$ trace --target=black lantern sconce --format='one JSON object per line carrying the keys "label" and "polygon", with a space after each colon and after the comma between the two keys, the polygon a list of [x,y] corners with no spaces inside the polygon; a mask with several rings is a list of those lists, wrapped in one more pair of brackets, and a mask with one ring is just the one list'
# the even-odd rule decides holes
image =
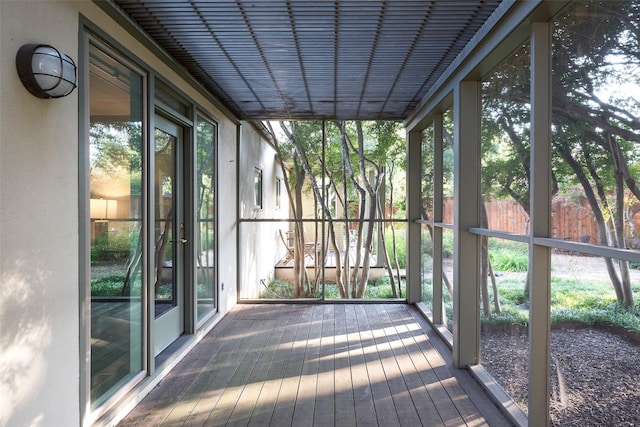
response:
{"label": "black lantern sconce", "polygon": [[16,65],[19,76],[24,86],[35,96],[41,98],[59,98],[69,95],[76,87],[77,68],[73,60],[50,45],[40,44],[25,44],[19,50],[16,57]]}

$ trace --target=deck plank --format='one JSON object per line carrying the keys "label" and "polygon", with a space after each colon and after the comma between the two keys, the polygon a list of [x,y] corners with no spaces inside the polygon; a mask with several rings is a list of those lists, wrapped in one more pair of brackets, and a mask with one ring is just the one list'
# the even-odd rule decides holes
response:
{"label": "deck plank", "polygon": [[348,305],[347,307],[347,334],[349,345],[349,358],[351,369],[351,376],[353,384],[353,392],[355,404],[356,424],[366,426],[373,425],[377,425],[376,412],[367,370],[363,346],[363,341],[361,337],[356,314],[356,306]]}
{"label": "deck plank", "polygon": [[409,390],[403,371],[409,370],[409,367],[403,365],[408,361],[398,355],[394,348],[400,345],[398,333],[392,323],[386,310],[383,305],[370,306],[368,313],[376,316],[378,324],[374,334],[379,356],[385,363],[383,365],[388,384],[391,391],[394,405],[401,425],[410,426],[421,424],[420,417]]}
{"label": "deck plank", "polygon": [[[469,372],[452,369],[450,356],[444,357],[427,332],[429,325],[420,321],[414,308],[400,304],[277,304],[273,305],[240,305],[234,308],[119,425],[124,426],[360,426],[450,426],[509,425],[485,396],[467,395],[469,384],[458,381]],[[491,423],[484,415],[489,410]]]}
{"label": "deck plank", "polygon": [[398,361],[402,376],[404,380],[414,406],[420,419],[420,424],[432,426],[443,426],[444,424],[439,414],[434,402],[431,398],[427,390],[427,386],[424,382],[421,376],[417,366],[425,366],[425,359],[421,352],[416,347],[413,341],[412,332],[419,325],[406,322],[409,319],[399,317],[398,312],[399,310],[394,307],[388,307],[388,309],[384,308],[389,324],[389,328],[393,328],[396,335],[396,341],[392,347],[394,355]]}
{"label": "deck plank", "polygon": [[283,326],[282,333],[280,337],[280,341],[273,352],[274,356],[270,365],[267,370],[265,381],[248,424],[248,426],[268,426],[271,422],[278,396],[282,387],[284,380],[287,366],[294,343],[294,339],[297,327],[300,321],[299,313],[291,312],[292,313],[282,320]]}
{"label": "deck plank", "polygon": [[[441,418],[446,426],[455,426],[464,425],[464,421],[450,395],[441,380],[453,377],[447,367],[445,361],[434,348],[426,335],[420,335],[412,334],[411,338],[412,342],[412,358],[422,380],[426,387],[427,391],[437,410]],[[403,321],[408,322],[410,319],[403,313],[398,313],[403,317]],[[440,376],[437,371],[441,372]]]}
{"label": "deck plank", "polygon": [[385,426],[399,426],[400,422],[394,406],[390,388],[384,371],[383,362],[376,346],[374,331],[379,326],[376,319],[369,319],[366,309],[372,306],[356,306],[356,314],[361,337],[363,344],[364,355],[371,392],[375,406],[378,425]]}
{"label": "deck plank", "polygon": [[314,425],[333,425],[335,417],[335,366],[334,362],[335,350],[334,346],[335,334],[335,305],[320,306],[323,308],[321,328],[321,334],[319,346],[317,382],[316,389],[316,403],[314,411],[313,422]]}
{"label": "deck plank", "polygon": [[260,335],[258,329],[263,322],[252,320],[245,320],[237,319],[246,326],[231,336],[229,345],[225,346],[219,357],[214,360],[206,374],[197,388],[198,393],[194,396],[196,403],[189,416],[185,421],[186,426],[202,426],[220,419],[225,414],[220,414],[221,409],[218,405],[224,394],[232,385],[232,379],[239,377],[235,374],[244,367],[239,362],[246,359],[246,354],[251,350],[253,342]]}
{"label": "deck plank", "polygon": [[305,310],[302,314],[294,336],[289,358],[286,365],[283,381],[277,398],[272,417],[272,425],[277,425],[286,426],[292,424],[294,412],[300,381],[300,377],[302,372],[307,341],[309,337],[311,317],[311,311]]}
{"label": "deck plank", "polygon": [[334,349],[334,407],[335,419],[339,421],[342,426],[346,427],[355,426],[356,424],[355,404],[353,391],[352,372],[349,355],[349,343],[347,333],[347,310],[345,305],[334,305],[334,312],[335,326]]}

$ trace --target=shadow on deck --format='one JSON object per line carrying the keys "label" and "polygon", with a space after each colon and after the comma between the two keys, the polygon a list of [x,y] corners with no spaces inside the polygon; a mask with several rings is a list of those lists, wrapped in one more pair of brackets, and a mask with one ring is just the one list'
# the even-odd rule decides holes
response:
{"label": "shadow on deck", "polygon": [[333,304],[321,305],[299,304],[256,305],[242,304],[236,306],[119,425],[124,426],[230,425],[311,426],[418,426],[478,426],[482,425],[505,426],[509,424],[467,371],[454,369],[451,364],[450,351],[413,307],[405,304]]}

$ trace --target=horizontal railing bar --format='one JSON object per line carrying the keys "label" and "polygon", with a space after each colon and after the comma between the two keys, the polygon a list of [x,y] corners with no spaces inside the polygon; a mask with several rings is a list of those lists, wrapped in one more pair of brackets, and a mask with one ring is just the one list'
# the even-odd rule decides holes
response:
{"label": "horizontal railing bar", "polygon": [[[294,222],[311,223],[316,222],[320,223],[324,221],[328,223],[332,221],[328,220],[317,219],[283,219],[275,218],[271,219],[259,218],[240,218],[238,222]],[[396,222],[405,223],[409,221],[406,219],[371,219],[373,220],[347,219],[341,218],[339,219],[333,219],[332,222],[341,222],[360,223],[358,222],[367,223],[373,222],[376,223],[385,223]]]}
{"label": "horizontal railing bar", "polygon": [[529,243],[530,239],[530,235],[526,235],[494,230],[490,230],[488,229],[471,227],[467,231],[473,234],[482,235],[489,237],[498,238],[525,243]]}

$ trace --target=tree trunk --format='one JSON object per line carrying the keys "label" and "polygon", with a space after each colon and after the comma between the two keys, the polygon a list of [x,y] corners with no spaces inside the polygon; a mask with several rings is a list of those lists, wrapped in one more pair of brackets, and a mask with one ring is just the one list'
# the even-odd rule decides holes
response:
{"label": "tree trunk", "polygon": [[[361,273],[357,295],[357,298],[363,298],[367,286],[370,269],[370,261],[374,231],[374,222],[369,220],[364,245],[364,253]],[[368,219],[374,219],[375,217],[377,201],[377,197],[372,197],[369,205],[368,214]]]}
{"label": "tree trunk", "polygon": [[[609,241],[605,219],[591,184],[587,178],[581,166],[573,156],[571,148],[565,143],[558,146],[559,151],[563,158],[570,166],[574,171],[584,190],[587,199],[593,212],[597,225],[599,237],[602,244],[607,245]],[[613,265],[612,259],[604,257],[605,263],[612,285],[614,288],[618,302],[622,304],[624,301],[624,293],[622,288],[622,284]]]}
{"label": "tree trunk", "polygon": [[300,167],[309,178],[309,181],[315,197],[318,200],[329,225],[329,234],[331,244],[336,252],[336,284],[342,298],[345,298],[346,294],[343,281],[340,274],[341,266],[338,247],[335,236],[334,221],[330,210],[322,193],[319,188],[317,181],[306,156],[305,152],[300,146],[297,140],[283,122],[280,122],[281,127],[291,142],[295,151],[295,154],[300,163]]}
{"label": "tree trunk", "polygon": [[490,317],[491,315],[488,287],[489,264],[488,255],[488,236],[481,236],[481,279],[481,292],[482,300],[483,312],[486,317]]}
{"label": "tree trunk", "polygon": [[490,263],[489,264],[489,275],[491,279],[494,299],[494,312],[497,314],[501,313],[501,307],[499,299],[499,293],[495,276],[493,269]]}
{"label": "tree trunk", "polygon": [[[444,271],[442,271],[442,280],[447,289],[448,295],[449,293],[450,298],[453,298],[453,290],[452,285],[448,277]],[[429,225],[427,225],[427,229],[430,235],[431,240],[433,243],[433,227]],[[430,219],[429,218],[428,214],[423,209],[422,213],[422,217],[426,220]],[[432,256],[433,258],[433,253]]]}
{"label": "tree trunk", "polygon": [[[391,272],[391,266],[389,266],[389,275],[394,297],[398,297],[402,298],[401,276],[398,257],[396,233],[394,222],[390,221],[390,226],[392,238],[392,242],[394,266],[396,270],[398,291],[396,292],[392,273]],[[393,180],[395,168],[395,163],[391,161],[389,168],[389,173],[388,178],[385,178],[389,184],[389,205],[391,209],[390,215],[393,220],[394,190]],[[388,256],[384,232],[381,235],[384,250],[387,258]],[[379,208],[381,212],[379,216],[384,219],[386,218],[384,207],[379,202]],[[383,226],[380,230],[384,230]]]}
{"label": "tree trunk", "polygon": [[[608,145],[615,169],[615,179],[616,189],[615,210],[612,212],[608,202],[606,192],[601,179],[592,163],[589,150],[584,150],[587,167],[590,174],[595,183],[598,196],[603,209],[609,214],[607,234],[610,244],[615,247],[624,249],[624,174],[621,169],[621,158],[622,154],[620,150],[613,148],[618,145],[613,137],[609,134],[608,139]],[[614,262],[607,263],[607,267],[610,276],[614,275],[615,279],[611,278],[613,283],[618,283],[620,288],[620,294],[622,298],[619,302],[625,305],[633,305],[633,295],[631,287],[627,261],[617,260],[620,276],[614,267]]]}
{"label": "tree trunk", "polygon": [[[481,236],[481,291],[484,314],[488,317],[491,316],[488,286],[489,276],[491,279],[494,297],[494,303],[497,307],[496,312],[500,313],[499,302],[499,294],[493,269],[491,265],[489,254],[489,238],[486,236]],[[484,201],[484,197],[481,197],[481,227],[487,229],[488,229],[488,213]]]}
{"label": "tree trunk", "polygon": [[[616,185],[617,189],[616,194],[615,229],[615,239],[616,247],[625,249],[624,224],[624,174],[621,167],[621,157],[624,157],[614,137],[609,136],[609,140],[612,154],[616,168]],[[624,260],[618,260],[618,265],[620,272],[622,287],[623,299],[622,303],[626,306],[634,306],[633,291],[631,285],[631,280],[629,271],[628,262]],[[614,144],[618,149],[613,148]]]}
{"label": "tree trunk", "polygon": [[[383,244],[382,247],[383,255],[385,262],[385,268],[387,272],[392,290],[393,298],[398,298],[398,295],[402,296],[401,293],[399,279],[400,281],[400,275],[398,270],[398,289],[396,289],[396,282],[392,267],[391,261],[385,244]],[[394,254],[396,270],[398,267],[397,251],[395,249],[395,233],[392,226],[392,234],[394,249]],[[382,223],[378,230],[378,234],[379,238],[382,242],[385,242],[385,232]],[[379,217],[384,219],[384,215],[380,201],[378,201],[377,208]]]}
{"label": "tree trunk", "polygon": [[303,217],[303,211],[302,192],[304,184],[304,174],[299,171],[296,175],[296,181],[294,186],[295,190],[295,202],[293,207],[295,220],[293,233],[294,247],[294,294],[295,298],[302,298],[309,297],[308,286],[308,278],[306,273],[304,243],[304,224],[300,221]]}
{"label": "tree trunk", "polygon": [[[291,183],[291,173],[285,166],[285,153],[270,124],[267,124],[272,136],[272,140],[278,154],[279,159],[278,163],[282,172],[289,203],[290,211],[292,212],[294,221],[293,254],[293,293],[295,298],[300,298],[305,296],[305,290],[308,279],[306,272],[304,256],[304,241],[300,242],[299,237],[301,231],[300,229],[303,212],[302,197],[302,193],[305,177],[305,171],[300,161],[301,159],[294,157],[292,161],[295,174],[295,181]],[[288,139],[295,145],[294,136],[287,132]],[[284,126],[281,121],[282,128]]]}
{"label": "tree trunk", "polygon": [[[369,197],[368,213],[366,218],[368,222],[367,232],[364,245],[364,255],[362,263],[362,271],[358,291],[358,298],[362,298],[367,286],[370,268],[370,258],[372,250],[372,246],[378,200],[378,196],[381,174],[377,167],[376,169],[375,184],[372,186],[367,176],[367,170],[365,166],[364,139],[361,121],[357,121],[356,126],[358,141],[358,156],[360,168],[360,178],[366,189],[366,193]],[[362,205],[361,210],[364,210],[366,203],[366,197],[364,198],[365,204]],[[375,166],[372,161],[370,165]],[[357,268],[361,265],[357,263]]]}

